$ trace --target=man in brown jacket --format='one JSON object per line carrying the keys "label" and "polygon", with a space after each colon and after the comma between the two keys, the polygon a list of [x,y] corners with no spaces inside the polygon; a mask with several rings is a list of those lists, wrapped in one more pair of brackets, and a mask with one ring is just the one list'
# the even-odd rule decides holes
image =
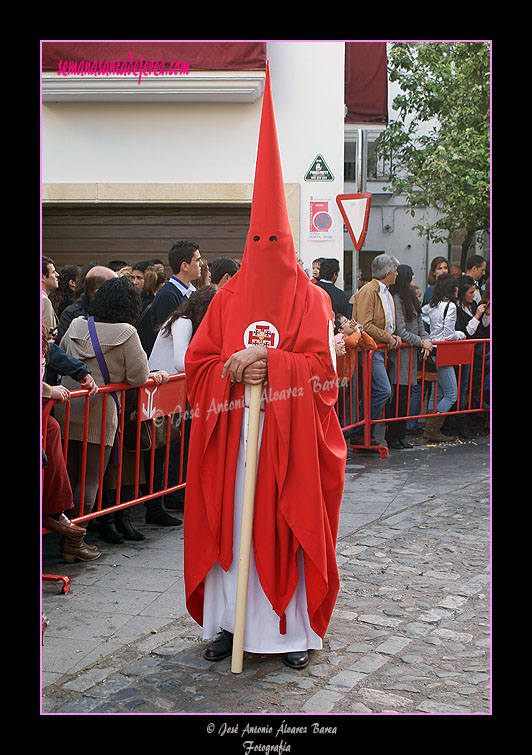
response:
{"label": "man in brown jacket", "polygon": [[[396,281],[398,260],[388,254],[381,254],[374,258],[372,265],[372,280],[360,288],[354,296],[353,317],[378,344],[387,344],[373,353],[371,381],[371,420],[380,419],[383,409],[391,395],[391,387],[385,363],[385,349],[398,349],[402,339],[395,335],[395,311],[393,299],[388,287]],[[351,433],[350,443],[362,443],[362,429],[358,428]],[[371,425],[371,437],[373,442],[375,425]]]}

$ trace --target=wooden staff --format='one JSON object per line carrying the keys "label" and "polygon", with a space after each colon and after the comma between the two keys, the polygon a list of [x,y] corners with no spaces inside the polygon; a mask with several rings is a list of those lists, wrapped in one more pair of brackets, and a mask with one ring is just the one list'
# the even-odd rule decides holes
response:
{"label": "wooden staff", "polygon": [[237,674],[242,672],[248,588],[249,570],[252,535],[256,478],[262,384],[250,385],[250,403],[245,468],[239,556],[237,583],[237,588],[233,642],[231,672]]}

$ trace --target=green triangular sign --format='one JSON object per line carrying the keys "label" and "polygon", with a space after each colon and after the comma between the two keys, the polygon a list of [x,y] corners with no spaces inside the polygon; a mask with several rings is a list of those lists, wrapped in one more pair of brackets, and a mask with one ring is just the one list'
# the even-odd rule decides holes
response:
{"label": "green triangular sign", "polygon": [[318,154],[308,170],[304,178],[305,181],[334,180],[334,177],[328,166],[321,155]]}

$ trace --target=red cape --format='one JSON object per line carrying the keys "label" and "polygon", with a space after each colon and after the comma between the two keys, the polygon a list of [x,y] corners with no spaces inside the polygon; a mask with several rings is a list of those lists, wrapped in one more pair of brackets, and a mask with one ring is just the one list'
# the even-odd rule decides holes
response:
{"label": "red cape", "polygon": [[[280,631],[284,632],[284,613],[299,579],[295,555],[299,545],[303,549],[308,610],[311,627],[322,638],[326,631],[339,588],[335,548],[346,461],[346,446],[334,407],[337,396],[337,378],[330,351],[332,312],[329,298],[323,290],[311,284],[300,268],[292,285],[292,297],[281,324],[271,320],[281,333],[278,347],[268,349],[268,380],[264,387],[266,403],[256,488],[253,535],[254,557],[262,588],[281,620]],[[186,600],[189,613],[201,625],[203,620],[204,577],[217,560],[225,571],[239,554],[233,554],[233,513],[235,477],[243,410],[244,386],[221,378],[223,364],[230,355],[242,348],[242,302],[238,294],[241,271],[216,294],[186,353],[187,393],[194,413],[188,456],[184,531]]]}

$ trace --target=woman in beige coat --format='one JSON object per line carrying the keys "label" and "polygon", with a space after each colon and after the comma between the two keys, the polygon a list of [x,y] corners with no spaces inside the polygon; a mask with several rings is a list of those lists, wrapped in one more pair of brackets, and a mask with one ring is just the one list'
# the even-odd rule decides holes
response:
{"label": "woman in beige coat", "polygon": [[[140,296],[134,285],[125,277],[116,277],[103,283],[92,300],[89,313],[94,319],[95,330],[108,371],[110,383],[128,383],[132,385],[142,385],[150,376],[163,383],[167,373],[150,373],[147,358],[139,338],[135,325],[138,319],[140,307]],[[90,513],[95,501],[99,484],[102,431],[102,417],[104,394],[92,396],[89,402],[89,416],[87,432],[87,455],[83,513]],[[85,396],[71,399],[70,405],[68,466],[72,484],[75,506],[79,512],[81,497],[83,441],[85,428]],[[90,370],[96,383],[101,386],[106,382],[101,371],[89,330],[88,320],[79,316],[71,323],[60,344],[66,353],[84,362]],[[103,442],[104,446],[103,473],[109,461],[118,425],[118,413],[112,396],[108,394]],[[90,552],[95,547],[87,545],[81,536],[79,542],[73,538],[63,538],[61,549],[64,560],[71,562],[77,558],[81,560],[93,560],[94,556]],[[65,432],[65,405],[57,405],[54,414]],[[64,377],[62,382],[65,387],[71,390],[77,387],[68,377]]]}

